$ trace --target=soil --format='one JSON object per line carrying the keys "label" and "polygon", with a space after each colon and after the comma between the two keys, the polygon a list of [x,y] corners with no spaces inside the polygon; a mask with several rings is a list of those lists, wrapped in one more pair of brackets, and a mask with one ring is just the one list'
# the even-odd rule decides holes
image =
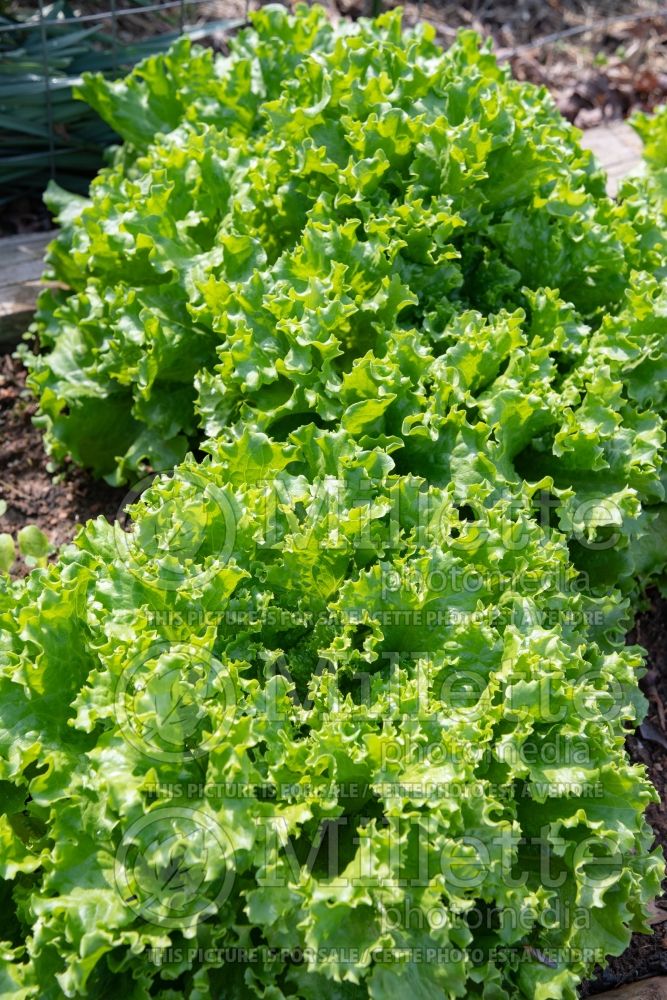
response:
{"label": "soil", "polygon": [[[112,521],[122,508],[125,491],[92,479],[83,471],[71,465],[56,481],[47,469],[48,458],[44,452],[40,432],[31,421],[36,408],[34,401],[25,388],[25,372],[20,362],[8,355],[0,356],[0,410],[4,443],[0,453],[0,497],[7,502],[7,512],[0,519],[0,530],[15,534],[24,524],[35,523],[45,532],[54,546],[70,540],[81,522],[101,514]],[[660,796],[660,802],[649,806],[647,817],[655,833],[655,843],[667,853],[667,601],[653,591],[648,597],[649,608],[637,616],[635,628],[628,637],[628,642],[638,642],[647,649],[647,672],[640,684],[650,704],[646,721],[626,741],[631,760],[646,766]],[[667,893],[661,904],[665,906],[664,921],[660,920],[660,900],[655,906],[653,933],[649,935],[634,934],[630,947],[594,979],[582,986],[581,997],[589,997],[648,976],[667,974]],[[23,575],[28,568],[18,559],[14,575]]]}
{"label": "soil", "polygon": [[[649,607],[637,616],[635,627],[626,639],[630,643],[640,643],[647,651],[647,671],[640,685],[649,702],[649,710],[645,721],[625,742],[632,761],[645,765],[660,797],[660,802],[650,804],[646,814],[655,834],[655,845],[660,847],[667,856],[667,601],[654,590],[647,595]],[[654,921],[651,935],[634,934],[628,949],[620,957],[611,959],[608,966],[593,980],[582,986],[581,997],[590,997],[649,976],[667,975],[667,880],[665,880],[663,898],[657,901],[652,917]],[[664,907],[664,920],[659,919]]]}
{"label": "soil", "polygon": [[[18,530],[26,524],[36,524],[43,530],[54,547],[72,539],[79,524],[104,513],[111,521],[117,514],[126,490],[113,488],[101,481],[95,481],[86,472],[73,466],[56,481],[47,468],[48,458],[44,452],[40,431],[31,422],[37,405],[25,388],[25,370],[20,362],[7,354],[0,357],[0,423],[2,427],[2,446],[0,450],[0,498],[6,502],[7,510],[0,520],[0,532],[9,532],[15,537]],[[27,569],[20,558],[15,565],[15,575],[22,575]]]}

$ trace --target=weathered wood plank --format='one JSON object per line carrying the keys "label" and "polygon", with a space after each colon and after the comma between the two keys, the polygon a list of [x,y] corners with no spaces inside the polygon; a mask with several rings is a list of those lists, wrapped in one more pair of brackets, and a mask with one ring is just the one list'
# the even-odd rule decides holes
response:
{"label": "weathered wood plank", "polygon": [[35,280],[41,272],[45,248],[55,234],[55,230],[25,234],[5,238],[0,240],[0,293],[0,301],[5,299],[4,288]]}
{"label": "weathered wood plank", "polygon": [[45,250],[55,231],[33,233],[0,239],[0,349],[15,344],[30,322],[40,288],[40,277],[43,271]]}
{"label": "weathered wood plank", "polygon": [[599,1000],[667,1000],[667,977],[653,977],[627,985],[615,990],[600,995]]}
{"label": "weathered wood plank", "polygon": [[642,160],[642,143],[636,132],[624,120],[599,126],[583,132],[582,145],[592,151],[608,175],[607,189],[610,195],[615,196],[622,178],[637,169]]}

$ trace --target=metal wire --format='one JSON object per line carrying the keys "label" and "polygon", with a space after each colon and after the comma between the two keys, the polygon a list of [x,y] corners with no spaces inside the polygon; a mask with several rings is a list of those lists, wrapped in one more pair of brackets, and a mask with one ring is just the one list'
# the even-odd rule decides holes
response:
{"label": "metal wire", "polygon": [[[34,149],[37,144],[23,144],[21,152],[14,155],[0,155],[0,171],[8,168],[13,183],[17,178],[20,184],[30,188],[31,178],[41,176],[43,180],[34,182],[43,185],[44,172],[52,179],[61,178],[63,171],[84,176],[102,139],[82,125],[81,134],[74,128],[74,138],[67,134],[67,125],[58,125],[63,119],[62,90],[79,82],[79,76],[64,75],[52,64],[53,37],[63,28],[97,22],[83,32],[98,34],[98,25],[108,24],[108,31],[100,39],[106,38],[106,47],[109,57],[104,70],[116,75],[125,63],[129,49],[122,43],[118,27],[119,18],[130,15],[134,16],[176,10],[180,32],[194,39],[207,34],[207,29],[185,24],[193,9],[205,4],[211,5],[211,0],[168,0],[125,8],[118,6],[118,0],[107,0],[107,9],[90,15],[57,17],[62,7],[59,3],[55,12],[48,0],[39,0],[30,21],[7,22],[0,16],[0,41],[6,33],[37,31],[35,44],[30,43],[30,49],[43,66],[37,77],[43,76],[43,102],[38,114],[39,135],[43,135],[43,147]],[[242,27],[246,18],[224,19],[224,30]],[[148,21],[143,41],[147,43],[163,36],[153,31]],[[25,176],[11,175],[13,161],[27,166]],[[72,157],[81,152],[81,171],[73,164]],[[177,34],[175,23],[165,38],[173,39]],[[215,20],[209,24],[217,26],[223,22]],[[56,43],[56,63],[60,46]],[[110,132],[106,142],[113,138]]]}
{"label": "metal wire", "polygon": [[39,0],[39,6],[40,24],[42,48],[42,56],[44,68],[45,92],[45,100],[47,113],[48,129],[49,157],[49,171],[51,179],[55,178],[56,165],[55,158],[54,126],[51,90],[50,69],[48,57],[46,29],[43,0]]}
{"label": "metal wire", "polygon": [[583,34],[593,34],[612,26],[617,23],[650,20],[655,17],[664,17],[667,13],[667,4],[663,4],[652,10],[616,15],[600,19],[592,23],[578,25],[556,32],[540,36],[529,42],[523,43],[511,48],[498,50],[497,55],[499,59],[506,59],[525,51],[531,51],[567,38]]}
{"label": "metal wire", "polygon": [[111,26],[112,46],[113,70],[116,71],[117,67],[117,33],[116,10],[116,0],[110,0]]}
{"label": "metal wire", "polygon": [[[94,21],[104,21],[116,19],[131,15],[139,15],[177,9],[185,10],[185,0],[163,0],[163,2],[145,5],[138,7],[117,9],[113,13],[111,10],[71,17],[67,17],[49,20],[49,25],[58,26],[72,24],[81,24]],[[29,30],[33,27],[39,26],[39,20],[16,23],[0,23],[0,33]],[[211,0],[187,0],[187,4],[197,6],[201,4],[211,3]],[[43,0],[40,0],[40,10],[43,10]]]}

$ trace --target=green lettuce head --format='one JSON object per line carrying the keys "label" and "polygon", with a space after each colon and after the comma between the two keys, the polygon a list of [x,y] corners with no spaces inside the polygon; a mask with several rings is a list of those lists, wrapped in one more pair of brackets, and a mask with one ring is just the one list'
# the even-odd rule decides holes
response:
{"label": "green lettuce head", "polygon": [[415,476],[399,475],[382,449],[361,449],[348,434],[309,428],[292,433],[286,446],[253,432],[200,465],[191,460],[155,482],[133,509],[128,531],[100,519],[86,525],[56,563],[5,589],[1,602],[0,734],[2,996],[27,998],[70,996],[335,998],[461,997],[575,999],[577,983],[608,955],[619,954],[643,923],[643,905],[657,893],[662,870],[642,810],[656,795],[640,770],[623,756],[625,724],[645,708],[636,685],[640,654],[617,637],[624,606],[618,594],[596,601],[583,594],[563,536],[534,519],[534,490],[498,498],[487,484],[469,490],[464,504],[455,485],[434,486]]}

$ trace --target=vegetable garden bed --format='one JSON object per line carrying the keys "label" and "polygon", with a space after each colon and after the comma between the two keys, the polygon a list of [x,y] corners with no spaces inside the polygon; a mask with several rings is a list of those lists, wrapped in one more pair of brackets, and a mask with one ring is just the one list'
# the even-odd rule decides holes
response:
{"label": "vegetable garden bed", "polygon": [[[640,650],[619,640],[630,604],[664,569],[662,485],[663,232],[659,174],[625,186],[618,206],[605,197],[603,179],[542,93],[520,90],[468,34],[443,58],[426,30],[403,36],[396,16],[333,32],[316,9],[290,22],[279,8],[267,8],[219,66],[182,45],[119,85],[87,80],[85,95],[128,141],[85,204],[51,190],[64,227],[49,255],[56,286],[40,300],[37,349],[23,352],[50,453],[125,485],[157,465],[168,470],[139,498],[126,533],[100,518],[23,583],[2,581],[1,774],[3,781],[3,990],[18,997],[87,995],[134,990],[137,997],[373,997],[571,998],[595,964],[586,948],[619,956],[631,933],[655,925],[583,992],[663,972],[663,923],[654,904],[663,868],[641,811],[656,796],[634,762],[644,763],[664,797],[665,603],[656,596],[635,627],[651,658],[642,682],[651,711],[632,738],[627,727],[643,713]],[[61,539],[89,505],[109,515],[118,493],[90,487],[76,474],[52,531]],[[17,368],[6,359],[2,404],[19,441],[31,442]],[[20,519],[20,466],[11,452],[6,467],[11,527]],[[654,801],[647,814],[657,845],[664,844],[664,807]],[[219,952],[263,948],[259,968]],[[54,496],[37,475],[27,492],[47,506]],[[663,146],[649,131],[648,159],[660,169]],[[425,746],[447,751],[441,766],[422,756]],[[417,957],[437,942],[443,958]]]}
{"label": "vegetable garden bed", "polygon": [[[102,514],[112,521],[119,515],[127,491],[93,479],[84,471],[72,466],[64,478],[55,479],[47,469],[49,460],[44,452],[41,434],[32,422],[36,404],[26,393],[24,367],[8,354],[0,359],[0,417],[6,442],[0,455],[0,494],[8,503],[7,513],[0,519],[0,530],[15,534],[26,524],[38,523],[45,531],[55,547],[69,540],[81,523]],[[654,592],[649,594],[647,610],[640,613],[628,641],[640,643],[647,651],[647,674],[640,683],[650,707],[644,725],[627,737],[627,749],[631,760],[646,767],[661,801],[649,806],[647,816],[659,845],[667,856],[667,727],[664,722],[667,699],[667,601]],[[661,904],[659,900],[651,917],[652,931],[651,935],[635,934],[628,949],[582,987],[581,998],[603,994],[612,989],[634,983],[642,988],[646,977],[661,977],[659,983],[667,998],[667,908],[661,918]],[[626,992],[617,1000],[664,1000],[655,983],[648,992]],[[23,574],[28,568],[19,560],[14,571]],[[662,905],[667,906],[667,896]]]}

